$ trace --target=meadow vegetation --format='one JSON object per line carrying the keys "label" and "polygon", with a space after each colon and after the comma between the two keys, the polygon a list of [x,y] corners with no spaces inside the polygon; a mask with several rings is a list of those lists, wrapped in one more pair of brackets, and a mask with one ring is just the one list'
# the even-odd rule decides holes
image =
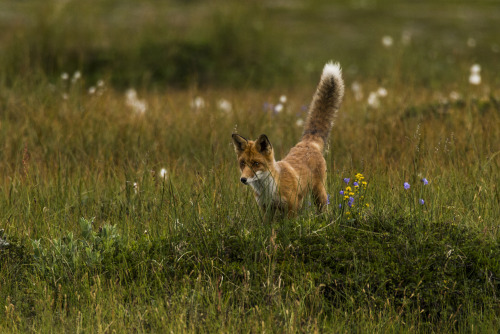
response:
{"label": "meadow vegetation", "polygon": [[[493,1],[449,2],[342,1],[334,5],[326,1],[242,4],[238,2],[126,1],[4,2],[0,6],[0,168],[0,332],[394,332],[460,332],[497,333],[500,329],[500,124],[500,44],[495,28],[500,9]],[[309,103],[325,62],[331,59],[341,62],[347,91],[327,149],[329,203],[326,212],[318,214],[308,199],[298,217],[265,223],[249,189],[241,185],[230,135],[235,131],[250,138],[267,133],[279,159],[299,140]]]}

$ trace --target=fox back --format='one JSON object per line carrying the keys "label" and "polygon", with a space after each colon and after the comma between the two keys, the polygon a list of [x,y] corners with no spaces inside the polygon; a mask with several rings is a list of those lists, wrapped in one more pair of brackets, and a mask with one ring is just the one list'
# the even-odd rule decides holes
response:
{"label": "fox back", "polygon": [[252,186],[258,204],[265,210],[279,211],[294,215],[302,205],[303,200],[308,191],[312,192],[314,201],[319,210],[323,210],[327,202],[327,194],[324,186],[326,179],[326,164],[323,154],[334,120],[336,113],[340,107],[344,92],[344,85],[339,64],[327,63],[324,68],[321,78],[309,109],[301,140],[290,151],[285,158],[280,161],[275,161],[273,148],[267,136],[262,134],[256,141],[249,140],[237,134],[233,134],[232,138],[241,172],[240,180],[243,184]]}

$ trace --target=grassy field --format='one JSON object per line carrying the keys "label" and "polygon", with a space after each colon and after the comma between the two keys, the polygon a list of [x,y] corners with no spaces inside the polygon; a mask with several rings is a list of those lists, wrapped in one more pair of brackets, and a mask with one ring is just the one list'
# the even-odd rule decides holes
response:
{"label": "grassy field", "polygon": [[[498,333],[500,326],[500,41],[495,28],[500,20],[500,7],[496,1],[450,2],[342,1],[334,5],[326,1],[262,2],[242,5],[238,2],[124,1],[3,1],[0,5],[0,260],[0,333],[34,332],[327,332],[342,333],[431,332]],[[235,131],[250,138],[267,133],[279,159],[299,140],[309,103],[325,62],[332,59],[341,63],[347,90],[326,154],[330,203],[325,213],[318,214],[308,199],[298,217],[265,224],[249,189],[241,185],[230,135]],[[354,192],[352,207],[340,192]]]}

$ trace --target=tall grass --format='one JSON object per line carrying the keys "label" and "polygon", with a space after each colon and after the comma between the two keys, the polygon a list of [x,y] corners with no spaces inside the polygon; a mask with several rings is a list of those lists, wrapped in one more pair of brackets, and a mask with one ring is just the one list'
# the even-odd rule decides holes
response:
{"label": "tall grass", "polygon": [[[0,332],[76,331],[81,332],[196,332],[273,331],[300,332],[496,332],[500,328],[499,289],[500,284],[499,203],[500,96],[497,77],[491,74],[498,66],[491,31],[483,30],[496,14],[489,4],[467,5],[473,15],[464,23],[454,16],[434,17],[414,32],[408,46],[395,38],[391,47],[381,45],[382,35],[396,36],[406,21],[398,16],[387,25],[385,3],[359,8],[348,2],[332,8],[328,3],[281,8],[263,4],[252,23],[237,21],[253,8],[239,7],[235,18],[219,8],[168,3],[156,6],[148,1],[139,6],[144,16],[135,35],[123,35],[120,29],[131,29],[122,19],[132,12],[126,5],[69,3],[57,12],[32,14],[37,5],[28,1],[25,9],[10,5],[18,16],[47,21],[41,34],[34,34],[35,25],[10,26],[0,38],[10,43],[22,38],[30,42],[16,47],[35,48],[29,54],[10,45],[0,63],[4,70],[0,84],[0,230]],[[324,62],[338,53],[348,88],[356,80],[363,92],[348,89],[326,153],[330,205],[325,213],[319,215],[307,199],[299,217],[265,224],[249,190],[239,183],[230,135],[234,130],[250,138],[267,133],[279,159],[300,138],[305,112]],[[165,40],[189,44],[204,27],[207,34],[198,37],[216,50],[203,70],[159,78],[148,72],[160,68],[159,32],[190,21],[184,18],[215,18]],[[130,58],[93,68],[92,42],[107,53],[133,52]],[[447,12],[448,4],[396,5],[397,13]],[[368,184],[351,206],[340,192],[351,186],[358,171]],[[72,28],[86,35],[78,61],[69,60]],[[468,83],[469,67],[477,61],[482,65],[482,83],[477,86]],[[277,25],[285,27],[295,21],[302,29],[287,31],[289,40],[278,40]],[[135,65],[141,46],[153,39],[146,54],[152,62]],[[271,65],[273,72],[265,72],[269,64],[286,64],[280,56],[292,56],[293,71]],[[108,19],[86,26],[81,23],[109,12],[110,8],[119,8]],[[135,105],[121,88],[131,86],[138,90]],[[179,90],[165,84],[178,77],[189,89]],[[83,19],[73,28],[68,23],[76,7]],[[55,46],[33,47],[48,42],[63,46],[60,57],[53,58]],[[240,44],[228,45],[228,39],[213,37],[229,31]],[[340,33],[333,44],[326,33],[331,24]],[[456,35],[450,40],[441,19],[453,25]],[[100,44],[100,31],[113,36],[111,45]],[[163,13],[174,21],[164,25],[154,19]],[[466,45],[473,24],[476,49]],[[275,108],[283,94],[288,98],[280,113]],[[289,81],[264,91],[260,79],[268,84]],[[262,45],[252,45],[252,38],[268,40]],[[367,97],[377,91],[378,106]],[[455,50],[448,58],[448,42]],[[237,72],[240,63],[249,68]],[[250,80],[249,73],[260,73]],[[145,109],[136,108],[141,100]]]}

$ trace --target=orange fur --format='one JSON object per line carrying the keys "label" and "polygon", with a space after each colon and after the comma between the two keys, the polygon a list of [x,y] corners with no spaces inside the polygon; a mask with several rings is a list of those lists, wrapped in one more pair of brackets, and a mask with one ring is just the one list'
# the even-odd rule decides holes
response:
{"label": "orange fur", "polygon": [[234,145],[241,172],[241,182],[252,187],[258,204],[265,210],[285,212],[291,215],[295,215],[302,205],[305,195],[310,191],[319,210],[323,210],[327,202],[327,194],[324,186],[326,179],[326,164],[323,154],[333,123],[336,112],[339,108],[343,97],[344,87],[339,64],[327,63],[324,68],[321,79],[313,98],[305,125],[302,140],[292,148],[285,158],[280,161],[275,161],[273,148],[267,136],[262,134],[256,141],[248,140],[237,134],[232,135]]}

